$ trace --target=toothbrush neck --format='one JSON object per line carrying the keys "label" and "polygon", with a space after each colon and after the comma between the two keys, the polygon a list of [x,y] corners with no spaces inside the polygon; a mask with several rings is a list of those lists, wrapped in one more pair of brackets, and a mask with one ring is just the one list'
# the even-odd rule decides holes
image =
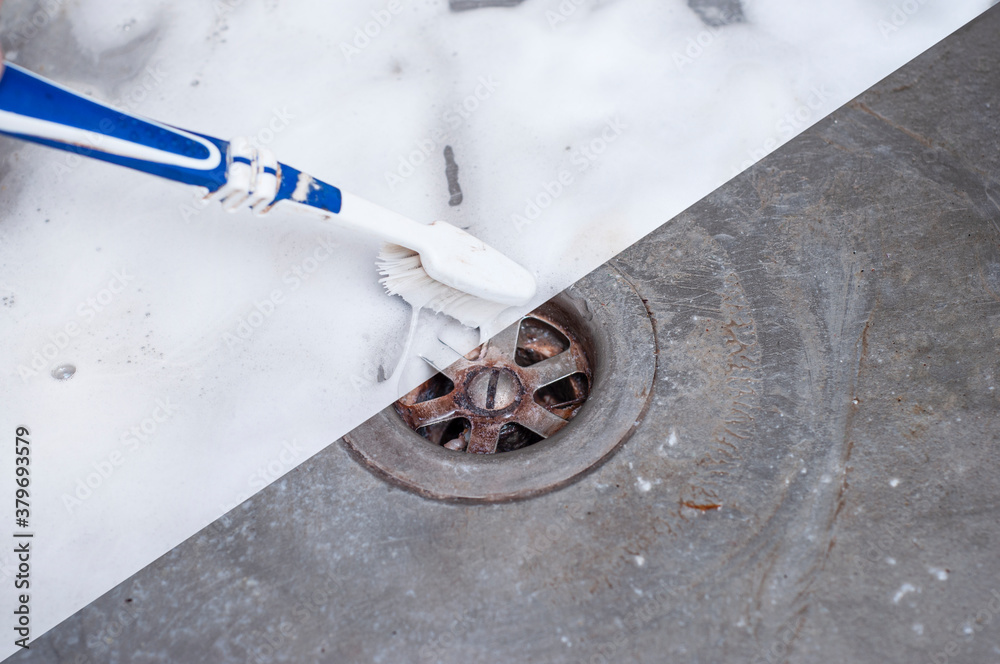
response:
{"label": "toothbrush neck", "polygon": [[417,251],[421,249],[425,232],[425,227],[412,219],[387,209],[344,191],[340,213],[331,218],[332,222],[379,237],[386,242],[405,246]]}

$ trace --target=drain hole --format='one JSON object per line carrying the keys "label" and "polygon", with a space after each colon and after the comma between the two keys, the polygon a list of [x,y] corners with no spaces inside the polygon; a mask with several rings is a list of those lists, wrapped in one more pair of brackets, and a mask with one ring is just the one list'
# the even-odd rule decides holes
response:
{"label": "drain hole", "polygon": [[543,440],[543,437],[531,431],[525,427],[515,422],[511,422],[504,425],[500,430],[496,452],[499,453],[512,451],[529,446]]}
{"label": "drain hole", "polygon": [[444,446],[449,449],[464,450],[468,442],[471,425],[468,419],[462,418],[457,418],[437,423],[416,429],[417,433],[436,445]]}
{"label": "drain hole", "polygon": [[534,401],[565,420],[570,420],[576,413],[589,396],[589,387],[586,375],[582,373],[575,373],[554,383],[544,386],[535,392]]}
{"label": "drain hole", "polygon": [[404,397],[403,400],[407,402],[407,405],[414,405],[418,403],[422,403],[448,394],[453,391],[455,386],[453,382],[443,374],[438,373],[424,383],[415,390]]}
{"label": "drain hole", "polygon": [[528,367],[555,356],[569,349],[570,341],[563,334],[547,323],[533,317],[527,317],[522,320],[519,331],[515,361],[519,366]]}

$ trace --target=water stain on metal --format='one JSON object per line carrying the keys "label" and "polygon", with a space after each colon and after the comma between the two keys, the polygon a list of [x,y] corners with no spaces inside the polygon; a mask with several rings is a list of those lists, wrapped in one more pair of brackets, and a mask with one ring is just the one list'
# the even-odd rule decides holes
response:
{"label": "water stain on metal", "polygon": [[449,206],[457,206],[461,204],[463,200],[463,194],[458,179],[458,171],[459,169],[454,157],[454,152],[451,146],[449,145],[444,147],[444,155],[446,162],[446,167],[445,171],[447,180],[450,197],[449,202]]}

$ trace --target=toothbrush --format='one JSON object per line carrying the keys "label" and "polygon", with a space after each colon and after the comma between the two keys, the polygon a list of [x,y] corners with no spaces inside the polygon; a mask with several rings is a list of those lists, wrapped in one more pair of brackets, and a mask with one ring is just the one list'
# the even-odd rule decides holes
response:
{"label": "toothbrush", "polygon": [[535,295],[534,277],[521,266],[463,230],[440,220],[425,225],[379,206],[277,161],[270,149],[255,148],[244,137],[227,141],[173,127],[104,105],[8,62],[0,78],[0,133],[126,167],[204,189],[207,199],[218,200],[230,213],[248,206],[254,213],[295,212],[378,237],[385,242],[377,261],[384,289],[407,300],[415,308],[431,308],[472,327],[481,327],[509,306],[524,305]]}

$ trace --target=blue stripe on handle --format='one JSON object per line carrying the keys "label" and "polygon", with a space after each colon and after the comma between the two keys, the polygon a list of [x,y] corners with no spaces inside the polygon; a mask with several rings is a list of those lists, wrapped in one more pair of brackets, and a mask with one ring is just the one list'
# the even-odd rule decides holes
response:
{"label": "blue stripe on handle", "polygon": [[[136,170],[188,185],[206,187],[211,194],[226,183],[226,163],[224,157],[221,165],[209,171],[196,170],[116,155],[79,145],[69,145],[51,140],[5,132],[0,129],[0,134],[5,134],[23,140],[73,153]],[[202,137],[218,146],[224,156],[228,146],[228,142],[198,134]]]}

